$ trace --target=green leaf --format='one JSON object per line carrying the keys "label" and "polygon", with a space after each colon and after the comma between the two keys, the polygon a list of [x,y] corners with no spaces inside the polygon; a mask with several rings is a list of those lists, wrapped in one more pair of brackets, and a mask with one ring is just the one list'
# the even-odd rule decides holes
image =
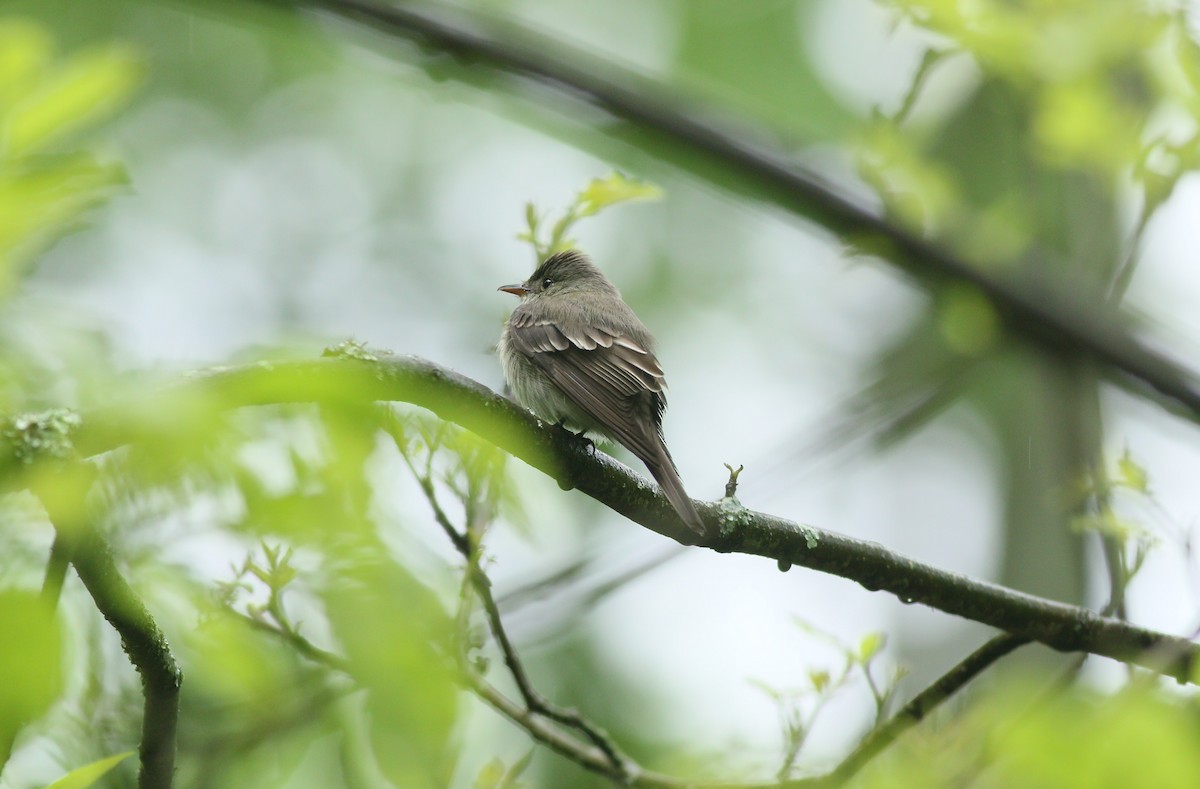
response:
{"label": "green leaf", "polygon": [[1100,513],[1094,514],[1082,515],[1072,519],[1071,525],[1074,530],[1081,533],[1091,531],[1110,537],[1120,541],[1135,540],[1148,546],[1157,542],[1152,533],[1144,526],[1136,521],[1121,517],[1110,507],[1104,507]]}
{"label": "green leaf", "polygon": [[504,763],[497,758],[494,758],[481,768],[474,782],[473,789],[496,789],[501,786],[506,774],[506,769]]}
{"label": "green leaf", "polygon": [[86,789],[126,759],[133,755],[136,751],[129,751],[107,757],[77,768],[49,785],[46,789]]}
{"label": "green leaf", "polygon": [[199,626],[188,633],[182,644],[187,651],[185,657],[193,667],[189,671],[189,680],[195,688],[203,688],[204,698],[228,709],[236,709],[239,723],[248,726],[269,726],[289,704],[301,695],[296,693],[293,657],[281,639],[268,638],[246,621],[228,612],[212,611]]}
{"label": "green leaf", "polygon": [[1070,696],[1032,709],[1013,726],[991,726],[989,730],[996,739],[995,746],[1004,753],[996,786],[1067,786],[1107,788],[1130,787],[1172,787],[1195,786],[1200,760],[1194,745],[1198,731],[1193,711],[1175,699],[1132,687],[1110,699],[1082,694]]}
{"label": "green leaf", "polygon": [[0,22],[0,120],[4,117],[12,106],[30,91],[32,85],[36,84],[53,55],[54,47],[52,39],[43,28],[24,21],[4,20]]}
{"label": "green leaf", "polygon": [[992,348],[999,335],[999,319],[993,305],[983,293],[970,286],[958,284],[947,286],[940,295],[938,315],[939,328],[947,344],[958,353],[965,356],[977,356]]}
{"label": "green leaf", "polygon": [[857,655],[858,662],[864,665],[868,663],[882,650],[886,643],[886,637],[883,633],[875,632],[871,632],[862,637],[858,646]]}
{"label": "green leaf", "polygon": [[351,672],[367,692],[367,709],[371,723],[371,740],[382,771],[395,785],[413,789],[447,786],[453,766],[451,737],[457,715],[458,688],[446,655],[451,654],[453,625],[434,594],[399,565],[381,558],[356,560],[323,593],[334,634],[344,648]]}
{"label": "green leaf", "polygon": [[577,198],[579,216],[591,216],[608,207],[619,203],[634,200],[653,200],[660,199],[663,193],[660,187],[651,183],[630,179],[617,171],[602,179],[593,179]]}
{"label": "green leaf", "polygon": [[104,164],[83,153],[49,153],[62,138],[102,119],[126,101],[140,79],[141,67],[127,47],[111,46],[85,52],[56,64],[52,39],[41,27],[21,22],[0,22],[0,298],[8,292],[22,272],[20,265],[56,237],[70,230],[81,214],[108,196],[113,188],[125,182],[124,171],[119,166]]}
{"label": "green leaf", "polygon": [[62,639],[53,611],[39,596],[30,592],[9,590],[0,593],[0,632],[8,634],[9,646],[0,650],[0,729],[0,743],[10,742],[23,725],[41,716],[59,695],[62,681],[61,659]]}
{"label": "green leaf", "polygon": [[1130,452],[1127,447],[1122,456],[1118,461],[1119,483],[1124,486],[1139,493],[1145,494],[1149,493],[1148,484],[1148,476],[1146,470],[1132,458]]}
{"label": "green leaf", "polygon": [[101,119],[126,101],[140,80],[141,69],[138,61],[128,49],[120,46],[112,46],[81,54],[70,59],[13,108],[7,120],[7,155],[22,156],[42,151],[66,135]]}
{"label": "green leaf", "polygon": [[0,161],[0,296],[9,290],[18,273],[17,264],[68,228],[80,215],[100,202],[116,187],[126,182],[124,172],[119,166],[102,164],[85,155],[38,159],[35,165],[6,167]]}

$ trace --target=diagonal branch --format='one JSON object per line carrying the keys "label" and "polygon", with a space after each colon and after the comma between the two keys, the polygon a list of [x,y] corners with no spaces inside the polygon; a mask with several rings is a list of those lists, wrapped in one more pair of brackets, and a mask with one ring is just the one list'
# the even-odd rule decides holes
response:
{"label": "diagonal branch", "polygon": [[[842,237],[863,240],[890,261],[919,277],[947,277],[971,283],[991,299],[1010,330],[1038,344],[1094,357],[1124,374],[1117,380],[1128,385],[1127,376],[1183,407],[1189,419],[1200,422],[1200,376],[1135,338],[1128,329],[1133,321],[1120,313],[1083,304],[1064,282],[1003,278],[970,263],[892,223],[767,144],[767,133],[754,134],[744,119],[733,126],[680,105],[677,87],[656,83],[515,26],[462,13],[437,15],[410,5],[394,6],[368,0],[288,0],[291,5],[319,8],[394,37],[413,39],[428,48],[448,53],[465,62],[530,80],[591,104],[670,143],[655,151],[710,180],[720,172],[720,186],[736,189],[810,219]],[[546,92],[530,92],[544,101]]]}
{"label": "diagonal branch", "polygon": [[607,773],[620,783],[626,783],[634,770],[632,761],[619,750],[606,733],[575,710],[561,708],[553,704],[538,692],[530,680],[505,628],[498,608],[491,593],[490,582],[475,561],[471,561],[467,570],[470,575],[471,584],[483,604],[493,634],[499,646],[510,674],[514,680],[529,712],[540,715],[582,733],[604,757],[607,763]]}
{"label": "diagonal branch", "polygon": [[173,784],[180,683],[181,676],[162,633],[134,591],[120,574],[108,546],[92,531],[73,554],[73,563],[80,578],[100,611],[119,634],[125,651],[141,677],[144,697],[142,737],[139,749],[140,767],[138,789],[169,789]]}
{"label": "diagonal branch", "polygon": [[[78,502],[67,503],[53,495],[37,491],[56,532],[55,546],[70,562],[101,613],[120,636],[123,648],[140,677],[144,696],[138,789],[169,789],[173,785],[181,676],[164,636],[140,598],[120,573],[109,546],[90,524],[78,522]],[[62,580],[50,580],[44,593],[56,597]]]}
{"label": "diagonal branch", "polygon": [[[417,357],[379,356],[366,360],[336,358],[246,365],[188,377],[168,390],[143,394],[142,399],[86,413],[76,437],[76,447],[85,456],[113,449],[144,435],[143,414],[160,413],[171,396],[187,396],[192,403],[208,401],[213,409],[301,402],[351,402],[400,401],[419,405],[471,431],[558,481],[565,488],[573,487],[649,529],[677,540],[687,532],[658,488],[622,464],[598,452],[589,452],[573,435],[538,421],[533,415],[475,381]],[[717,551],[751,554],[844,577],[872,591],[884,590],[907,602],[918,602],[1049,646],[1057,650],[1087,652],[1137,664],[1190,683],[1200,647],[1189,640],[1140,627],[1075,606],[1041,598],[923,564],[874,543],[807,526],[776,516],[736,507],[729,498],[718,505],[699,502],[698,509],[721,536],[707,547]],[[152,429],[161,434],[161,422]]]}

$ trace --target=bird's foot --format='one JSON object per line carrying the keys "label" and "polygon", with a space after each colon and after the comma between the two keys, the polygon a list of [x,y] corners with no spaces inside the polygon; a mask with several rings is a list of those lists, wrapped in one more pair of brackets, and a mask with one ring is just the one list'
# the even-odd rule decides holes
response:
{"label": "bird's foot", "polygon": [[555,426],[571,435],[578,440],[584,443],[587,449],[591,454],[595,454],[596,448],[594,441],[586,436],[586,429],[576,432],[566,427],[564,418],[555,423]]}
{"label": "bird's foot", "polygon": [[574,433],[575,437],[585,444],[588,452],[594,455],[596,452],[596,446],[594,441],[585,435],[586,431],[581,430],[580,432]]}

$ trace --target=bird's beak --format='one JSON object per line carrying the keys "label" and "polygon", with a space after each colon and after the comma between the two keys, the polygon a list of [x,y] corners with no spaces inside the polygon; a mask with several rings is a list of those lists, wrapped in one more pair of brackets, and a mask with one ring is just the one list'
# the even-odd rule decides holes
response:
{"label": "bird's beak", "polygon": [[522,284],[514,284],[499,287],[498,290],[518,296],[523,296],[531,292],[531,289]]}

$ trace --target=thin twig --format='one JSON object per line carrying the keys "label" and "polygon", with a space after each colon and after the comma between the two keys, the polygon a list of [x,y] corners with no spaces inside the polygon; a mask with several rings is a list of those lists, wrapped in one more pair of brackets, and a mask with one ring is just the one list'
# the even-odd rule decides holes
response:
{"label": "thin twig", "polygon": [[628,775],[630,761],[616,746],[604,731],[574,710],[561,708],[550,702],[538,692],[531,682],[517,653],[505,630],[499,610],[491,594],[490,582],[476,564],[467,570],[472,575],[472,585],[484,606],[492,632],[500,648],[506,664],[528,709],[580,732],[597,748],[604,753],[615,771],[622,776]]}
{"label": "thin twig", "polygon": [[[490,627],[510,674],[515,682],[528,710],[580,732],[608,759],[614,773],[626,782],[631,761],[621,753],[605,732],[582,716],[576,710],[560,708],[541,695],[533,685],[506,630],[498,607],[492,594],[490,580],[479,565],[478,541],[470,537],[480,527],[470,525],[480,523],[472,503],[467,503],[468,530],[458,530],[450,521],[441,505],[431,478],[432,462],[428,463],[423,473],[417,470],[402,442],[396,441],[401,453],[417,480],[438,522],[467,562],[466,577],[485,610]],[[466,495],[477,498],[474,484],[469,484]]]}
{"label": "thin twig", "polygon": [[277,624],[273,624],[243,613],[235,613],[243,622],[254,629],[277,636],[291,646],[302,656],[314,662],[319,663],[343,673],[351,674],[350,666],[347,660],[340,655],[318,647],[297,631]]}
{"label": "thin twig", "polygon": [[872,759],[905,732],[920,722],[934,709],[998,660],[1021,646],[1029,643],[1028,639],[1003,633],[990,640],[914,697],[898,712],[884,724],[873,730],[827,778],[830,784],[839,785],[849,780]]}
{"label": "thin twig", "polygon": [[432,468],[434,448],[430,444],[424,470],[419,472],[411,456],[403,435],[396,428],[396,416],[387,410],[383,415],[381,422],[392,438],[402,459],[421,488],[424,495],[431,507],[436,521],[451,541],[457,551],[465,556],[469,556],[471,552],[470,542],[467,536],[454,526],[438,501],[432,480]]}
{"label": "thin twig", "polygon": [[70,561],[68,553],[68,542],[65,536],[61,531],[56,529],[54,538],[48,558],[41,591],[41,596],[51,609],[56,608],[65,580],[66,571]]}
{"label": "thin twig", "polygon": [[[473,669],[463,660],[462,669],[458,674],[462,683],[480,699],[527,732],[532,738],[584,768],[619,784],[642,789],[774,789],[776,783],[736,783],[691,781],[649,771],[626,758],[623,772],[615,767],[609,754],[597,746],[580,741],[549,721],[547,716],[509,698],[488,682],[481,673]],[[344,673],[349,671],[346,659],[307,643],[303,638],[261,621],[242,615],[249,624],[299,647],[301,654],[314,662]],[[798,781],[792,785],[804,786],[814,782]]]}

